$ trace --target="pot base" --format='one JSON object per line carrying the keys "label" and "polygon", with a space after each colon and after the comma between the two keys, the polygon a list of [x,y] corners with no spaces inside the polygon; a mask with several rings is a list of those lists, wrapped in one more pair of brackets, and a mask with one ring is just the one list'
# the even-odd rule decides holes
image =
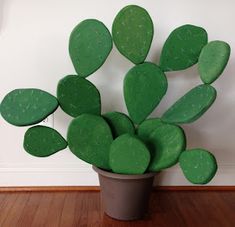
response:
{"label": "pot base", "polygon": [[93,169],[98,173],[101,190],[101,199],[104,209],[105,213],[109,216],[115,219],[122,220],[134,220],[143,218],[147,212],[148,208],[148,203],[152,189],[154,177],[157,173],[148,173],[140,175],[129,175],[117,174],[105,171],[93,166]]}

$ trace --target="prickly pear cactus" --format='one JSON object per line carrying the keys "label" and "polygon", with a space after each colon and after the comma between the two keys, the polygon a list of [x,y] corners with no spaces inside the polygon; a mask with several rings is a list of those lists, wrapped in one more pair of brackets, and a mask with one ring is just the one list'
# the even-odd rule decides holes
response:
{"label": "prickly pear cactus", "polygon": [[153,111],[160,102],[167,90],[167,80],[165,75],[160,68],[156,65],[152,63],[147,62],[133,67],[126,75],[124,81],[124,96],[127,108],[130,116],[134,123],[138,124],[145,120],[148,115]]}
{"label": "prickly pear cactus", "polygon": [[204,114],[213,103],[215,101],[216,97],[216,91],[212,86],[208,85],[199,85],[191,90],[182,97],[166,111],[163,115],[161,119],[169,123],[188,123],[192,122],[196,120]]}
{"label": "prickly pear cactus", "polygon": [[78,24],[71,33],[69,43],[69,53],[75,69],[78,75],[84,77],[88,76],[100,68],[103,64],[107,58],[112,48],[112,39],[111,35],[109,31],[103,23],[97,20],[93,19],[87,19]]}
{"label": "prickly pear cactus", "polygon": [[214,82],[222,73],[228,62],[230,54],[230,47],[226,42],[220,41],[216,40],[218,41],[213,41],[209,42],[206,46],[204,46],[199,57],[198,66],[199,73],[202,81],[206,84],[210,84]]}
{"label": "prickly pear cactus", "polygon": [[112,30],[113,39],[116,46],[120,53],[135,64],[143,63],[146,58],[150,48],[153,37],[153,23],[147,11],[141,7],[134,5],[130,5],[122,9],[117,15],[113,23]]}
{"label": "prickly pear cactus", "polygon": [[104,114],[103,113],[103,118],[107,121],[112,131],[114,139],[115,138],[122,135],[127,133],[132,135],[135,134],[135,127],[133,123],[130,118],[126,115],[122,113],[118,112],[109,112]]}
{"label": "prickly pear cactus", "polygon": [[[216,99],[216,90],[211,85],[223,72],[228,62],[230,54],[230,47],[226,42],[217,40],[209,42],[207,32],[203,28],[189,24],[181,26],[172,31],[164,44],[160,57],[160,62],[145,62],[153,39],[154,29],[152,19],[145,9],[136,5],[130,5],[123,8],[115,17],[112,27],[112,36],[106,26],[100,21],[93,19],[84,20],[73,29],[69,41],[69,53],[77,75],[69,75],[60,80],[57,87],[57,98],[47,92],[37,89],[17,89],[7,94],[1,102],[0,111],[4,119],[11,124],[18,126],[24,126],[37,124],[55,111],[59,105],[62,110],[73,118],[68,128],[67,141],[54,129],[42,126],[33,126],[26,131],[24,139],[24,149],[29,153],[38,157],[46,157],[66,148],[68,142],[68,147],[75,156],[86,162],[106,170],[121,174],[143,174],[149,171],[158,172],[179,163],[181,169],[186,179],[195,184],[207,184],[214,176],[217,169],[216,158],[208,151],[201,148],[186,150],[186,137],[182,128],[175,124],[181,124],[194,122],[206,112]],[[119,52],[136,65],[126,73],[123,84],[124,99],[129,116],[117,111],[102,113],[100,93],[93,83],[86,78],[97,70],[103,65],[111,51],[113,41]],[[203,84],[196,86],[175,102],[161,117],[147,119],[159,104],[167,92],[168,84],[166,75],[168,71],[174,71],[186,69],[198,62],[198,71]]]}
{"label": "prickly pear cactus", "polygon": [[146,170],[148,167],[150,160],[150,154],[145,144],[137,138],[134,136],[129,134],[125,134],[121,136],[120,136],[113,141],[110,148],[110,157],[109,161],[111,169],[115,172],[117,173],[126,174],[143,174]]}
{"label": "prickly pear cactus", "polygon": [[11,124],[18,126],[23,126],[32,125],[40,122],[56,110],[58,106],[58,102],[56,98],[47,92],[34,88],[30,89],[17,89],[10,92],[6,95],[1,103],[1,114],[4,119]]}
{"label": "prickly pear cactus", "polygon": [[191,182],[195,184],[205,184],[209,182],[214,176],[217,170],[217,163],[215,157],[209,152],[203,149],[198,148],[196,149],[187,150],[181,153],[179,160],[180,166],[186,178]]}
{"label": "prickly pear cactus", "polygon": [[23,145],[25,150],[30,154],[34,156],[41,157],[46,157],[66,148],[67,147],[67,143],[65,139],[55,130],[51,128],[44,126],[36,126],[29,128],[26,132],[24,137],[24,141]]}
{"label": "prickly pear cactus", "polygon": [[[101,113],[101,104],[100,95],[98,89],[89,81],[84,78],[74,75],[69,75],[60,80],[57,87],[57,96],[60,106],[64,111],[64,112],[73,117],[76,117],[84,113],[87,113],[100,115]],[[85,99],[83,98],[86,97]]]}

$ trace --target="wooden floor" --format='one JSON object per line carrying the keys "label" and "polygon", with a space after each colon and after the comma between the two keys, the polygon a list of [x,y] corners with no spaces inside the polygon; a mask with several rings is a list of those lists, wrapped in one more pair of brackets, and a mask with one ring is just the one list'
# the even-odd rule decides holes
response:
{"label": "wooden floor", "polygon": [[99,192],[7,192],[0,193],[0,227],[27,227],[31,226],[36,227],[40,226],[45,227],[71,227],[75,226],[82,227],[88,226],[93,227],[106,226],[110,227],[115,226],[119,227],[130,226],[136,227],[140,226],[169,227],[181,227],[188,226],[192,227],[196,226],[205,227],[235,227],[235,192],[227,191],[212,191],[208,192],[202,191],[157,191],[152,193],[150,205],[149,213],[144,220],[128,222],[123,222],[112,219],[103,213],[99,198]]}

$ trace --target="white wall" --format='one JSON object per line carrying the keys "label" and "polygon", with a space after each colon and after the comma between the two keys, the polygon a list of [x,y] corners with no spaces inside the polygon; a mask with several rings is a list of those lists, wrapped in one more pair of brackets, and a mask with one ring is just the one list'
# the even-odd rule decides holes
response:
{"label": "white wall", "polygon": [[[188,23],[202,26],[208,31],[210,40],[219,39],[227,41],[231,45],[232,51],[235,47],[235,31],[234,27],[235,15],[235,4],[234,0],[217,1],[213,0],[199,0],[195,1],[183,0],[174,1],[164,0],[127,1],[123,0],[116,1],[104,0],[95,1],[87,0],[40,0],[0,0],[0,101],[5,94],[15,88],[26,87],[37,87],[55,94],[57,81],[65,75],[75,73],[67,51],[69,33],[77,23],[86,18],[96,18],[101,20],[110,28],[116,13],[124,6],[128,4],[138,4],[146,8],[152,17],[155,27],[155,36],[148,60],[155,61],[159,59],[159,53],[164,41],[169,33],[177,26]],[[89,166],[78,159],[67,150],[62,151],[51,157],[38,159],[23,152],[22,143],[25,128],[19,128],[9,125],[1,117],[0,122],[1,148],[0,153],[0,186],[29,185],[98,185],[98,179]],[[214,105],[201,119],[190,125],[184,125],[187,136],[189,148],[202,147],[211,150],[218,159],[219,168],[218,174],[210,184],[217,185],[235,185],[235,62],[235,55],[233,51],[227,68],[223,75],[214,85],[218,92],[218,97]],[[133,66],[114,49],[103,67],[88,79],[94,82],[101,91],[103,106],[103,112],[114,110],[126,112],[122,94],[122,81],[126,71]],[[192,87],[200,83],[196,67],[189,70],[168,74],[169,84],[168,93],[157,110],[151,116],[156,116],[160,114],[177,99]],[[188,185],[177,166],[162,173],[156,180],[157,184],[174,185]],[[65,136],[67,127],[70,119],[59,109],[55,114],[54,126]]]}

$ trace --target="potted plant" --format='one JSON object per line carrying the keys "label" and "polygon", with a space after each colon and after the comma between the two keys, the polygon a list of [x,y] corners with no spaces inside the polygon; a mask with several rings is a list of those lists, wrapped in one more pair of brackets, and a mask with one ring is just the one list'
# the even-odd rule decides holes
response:
{"label": "potted plant", "polygon": [[[211,85],[222,73],[229,59],[231,49],[227,43],[219,40],[208,42],[207,32],[203,28],[189,24],[181,26],[172,31],[164,44],[161,54],[159,63],[145,62],[153,37],[154,30],[151,18],[147,11],[141,7],[134,5],[128,5],[117,14],[112,27],[112,35],[102,22],[94,19],[84,20],[75,27],[70,36],[69,45],[69,53],[77,75],[69,75],[61,79],[58,84],[56,97],[46,92],[36,88],[18,89],[12,91],[5,96],[1,103],[1,115],[8,122],[16,126],[29,126],[37,124],[55,111],[59,106],[62,110],[73,118],[68,128],[66,140],[55,129],[38,125],[28,128],[25,134],[23,146],[29,154],[39,157],[49,156],[67,147],[79,158],[93,165],[93,169],[98,173],[101,187],[101,191],[105,212],[113,218],[124,220],[140,219],[145,213],[155,174],[178,163],[185,177],[194,184],[207,184],[214,176],[217,169],[216,159],[210,152],[202,148],[186,149],[186,139],[183,128],[178,125],[194,122],[212,105],[216,98],[216,90]],[[118,112],[112,112],[101,114],[101,101],[99,92],[95,86],[86,78],[100,68],[107,58],[113,47],[113,41],[120,53],[135,64],[126,74],[123,87],[125,101],[129,115]],[[182,70],[190,67],[198,62],[198,70],[202,83],[189,91],[166,111],[160,118],[147,119],[150,114],[158,105],[166,93],[168,86],[166,72]]]}

